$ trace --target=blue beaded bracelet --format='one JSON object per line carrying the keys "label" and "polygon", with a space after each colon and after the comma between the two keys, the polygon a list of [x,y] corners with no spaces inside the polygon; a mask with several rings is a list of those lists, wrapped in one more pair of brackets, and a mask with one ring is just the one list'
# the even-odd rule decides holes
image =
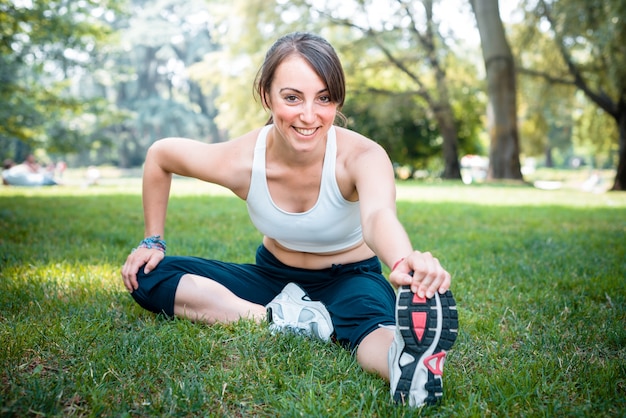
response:
{"label": "blue beaded bracelet", "polygon": [[160,235],[154,235],[143,239],[140,243],[135,249],[135,250],[139,248],[156,249],[160,250],[164,253],[166,253],[166,244],[165,240],[160,239]]}

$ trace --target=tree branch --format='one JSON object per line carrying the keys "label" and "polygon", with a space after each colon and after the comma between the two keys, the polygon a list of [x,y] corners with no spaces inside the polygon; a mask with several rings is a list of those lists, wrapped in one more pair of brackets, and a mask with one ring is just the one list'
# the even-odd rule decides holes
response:
{"label": "tree branch", "polygon": [[560,52],[570,72],[574,79],[573,84],[581,90],[594,102],[605,111],[615,118],[618,118],[618,110],[615,102],[605,93],[592,91],[568,52],[565,46],[564,40],[560,33],[558,33],[548,6],[544,0],[539,0],[542,7],[542,15],[546,18],[550,25]]}
{"label": "tree branch", "polygon": [[418,94],[425,99],[428,103],[433,104],[434,102],[430,94],[429,94],[420,78],[404,65],[404,63],[395,57],[388,48],[385,47],[376,36],[376,33],[370,29],[366,34],[369,37],[375,42],[377,46],[389,60],[393,64],[399,69],[412,79],[419,87]]}
{"label": "tree branch", "polygon": [[421,91],[417,90],[408,90],[396,91],[387,89],[383,89],[374,87],[367,87],[364,89],[353,90],[355,94],[364,94],[368,93],[399,97],[402,96],[406,96],[411,97],[416,95],[421,96]]}
{"label": "tree branch", "polygon": [[335,17],[323,10],[316,9],[317,12],[325,16],[334,23],[359,30],[362,34],[372,40],[390,62],[417,84],[419,88],[415,93],[424,99],[428,103],[432,105],[436,103],[425,87],[421,79],[413,72],[386,47],[380,40],[377,32],[370,28],[362,27],[347,19],[340,19]]}
{"label": "tree branch", "polygon": [[424,33],[420,32],[417,25],[414,14],[410,9],[408,4],[402,0],[398,0],[398,2],[405,12],[411,23],[409,28],[410,32],[414,34],[426,51],[426,55],[431,65],[434,69],[436,73],[441,74],[443,71],[439,64],[439,63],[435,49],[435,44],[433,26],[432,2],[430,1],[423,3],[426,15],[426,32]]}
{"label": "tree branch", "polygon": [[575,87],[577,87],[573,79],[569,79],[553,76],[549,74],[544,72],[531,69],[517,66],[516,69],[518,73],[525,75],[537,77],[541,78],[551,84],[558,84],[569,85]]}

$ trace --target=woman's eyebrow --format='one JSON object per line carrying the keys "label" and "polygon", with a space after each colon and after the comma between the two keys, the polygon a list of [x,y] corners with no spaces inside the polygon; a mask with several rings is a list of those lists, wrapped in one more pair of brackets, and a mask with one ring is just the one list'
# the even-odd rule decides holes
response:
{"label": "woman's eyebrow", "polygon": [[[279,90],[280,93],[282,93],[286,90],[288,90],[301,94],[303,94],[303,92],[295,88],[288,87],[284,87]],[[325,88],[315,93],[318,94],[328,91],[328,88]]]}

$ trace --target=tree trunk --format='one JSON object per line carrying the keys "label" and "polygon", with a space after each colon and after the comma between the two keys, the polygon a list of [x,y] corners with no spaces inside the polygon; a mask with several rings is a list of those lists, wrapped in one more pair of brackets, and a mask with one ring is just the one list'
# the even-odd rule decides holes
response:
{"label": "tree trunk", "polygon": [[550,145],[546,146],[545,155],[545,166],[549,168],[553,168],[552,148]]}
{"label": "tree trunk", "polygon": [[616,122],[618,126],[619,141],[618,162],[616,176],[611,190],[618,191],[626,190],[626,118],[626,106],[622,105],[616,119]]}
{"label": "tree trunk", "polygon": [[458,134],[454,118],[452,109],[448,101],[444,103],[440,103],[438,107],[431,106],[434,110],[434,115],[438,125],[443,141],[444,172],[442,174],[442,178],[447,179],[461,179],[461,174],[459,160],[458,156],[457,141]]}
{"label": "tree trunk", "polygon": [[504,28],[499,13],[498,0],[470,0],[476,19],[480,35],[487,80],[487,89],[489,100],[487,115],[490,140],[489,170],[488,179],[522,179],[521,168],[519,157],[519,144],[517,122],[515,70],[513,56],[505,35]]}

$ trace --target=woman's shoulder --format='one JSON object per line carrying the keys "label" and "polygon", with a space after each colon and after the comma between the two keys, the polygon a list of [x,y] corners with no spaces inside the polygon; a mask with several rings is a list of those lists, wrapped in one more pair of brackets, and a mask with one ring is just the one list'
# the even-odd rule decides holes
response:
{"label": "woman's shoulder", "polygon": [[335,126],[338,149],[340,153],[343,150],[349,151],[353,154],[359,152],[370,152],[377,153],[381,152],[385,153],[384,149],[375,141],[351,129],[337,126]]}
{"label": "woman's shoulder", "polygon": [[224,142],[225,144],[246,145],[250,145],[250,144],[254,145],[256,142],[260,132],[264,128],[262,127],[256,128],[241,135]]}
{"label": "woman's shoulder", "polygon": [[261,128],[247,132],[240,136],[227,141],[210,145],[215,147],[210,158],[211,164],[202,163],[205,166],[211,167],[210,171],[210,175],[207,175],[207,179],[228,188],[241,198],[245,200],[248,191],[252,166],[254,151],[257,138]]}
{"label": "woman's shoulder", "polygon": [[235,158],[242,158],[246,159],[247,157],[252,155],[261,127],[248,132],[240,136],[221,142],[206,144],[209,147],[206,149],[215,155],[221,155],[222,158],[231,160]]}
{"label": "woman's shoulder", "polygon": [[371,139],[355,131],[345,128],[337,127],[337,164],[336,164],[339,182],[343,178],[349,179],[353,183],[365,173],[377,173],[390,171],[391,163],[385,150],[377,143]]}

